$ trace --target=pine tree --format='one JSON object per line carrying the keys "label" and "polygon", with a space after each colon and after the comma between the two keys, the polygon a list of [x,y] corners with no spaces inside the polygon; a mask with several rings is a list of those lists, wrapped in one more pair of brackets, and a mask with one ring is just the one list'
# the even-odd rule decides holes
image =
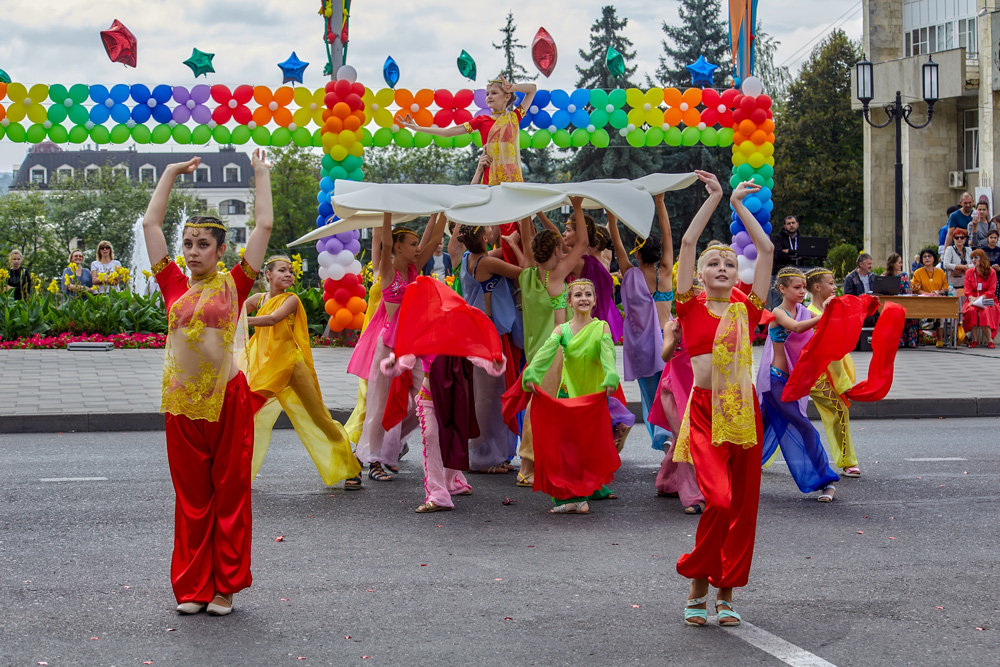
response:
{"label": "pine tree", "polygon": [[[590,51],[578,51],[585,62],[585,67],[576,66],[580,77],[577,83],[578,88],[599,88],[606,89],[625,88],[635,85],[629,78],[636,73],[637,66],[627,66],[635,57],[631,41],[621,33],[628,23],[628,18],[618,19],[614,6],[603,6],[601,17],[591,26]],[[616,130],[610,128],[612,144],[604,149],[589,146],[578,149],[569,166],[573,180],[578,181],[602,178],[635,178],[658,171],[655,151],[643,147],[637,148],[629,146]],[[621,53],[626,62],[625,77],[616,80],[608,70],[605,59],[611,46]]]}
{"label": "pine tree", "polygon": [[526,45],[522,44],[515,36],[516,27],[513,14],[510,10],[506,17],[506,25],[499,30],[503,36],[501,42],[492,44],[495,49],[503,52],[505,65],[502,72],[509,82],[519,82],[535,80],[538,75],[530,76],[527,69],[517,61],[517,51],[527,49]]}
{"label": "pine tree", "polygon": [[673,26],[663,22],[661,27],[667,38],[662,43],[664,53],[660,56],[656,76],[661,86],[685,87],[692,81],[686,65],[694,63],[702,55],[711,63],[721,66],[716,72],[716,82],[720,83],[724,72],[728,71],[729,33],[722,20],[719,0],[680,0],[679,12],[680,24]]}

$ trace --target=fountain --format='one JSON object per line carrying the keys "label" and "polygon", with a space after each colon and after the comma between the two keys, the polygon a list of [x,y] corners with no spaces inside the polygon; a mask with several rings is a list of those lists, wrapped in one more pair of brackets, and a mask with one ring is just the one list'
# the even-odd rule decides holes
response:
{"label": "fountain", "polygon": [[149,280],[142,271],[149,271],[151,267],[148,256],[142,225],[143,218],[140,214],[132,227],[133,245],[129,269],[134,292],[144,296],[148,294]]}

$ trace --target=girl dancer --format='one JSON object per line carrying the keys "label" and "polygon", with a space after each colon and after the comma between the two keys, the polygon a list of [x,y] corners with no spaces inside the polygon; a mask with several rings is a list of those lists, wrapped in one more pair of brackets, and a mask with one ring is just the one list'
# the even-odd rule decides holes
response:
{"label": "girl dancer", "polygon": [[395,316],[403,297],[407,285],[414,280],[442,237],[445,221],[444,215],[432,216],[429,223],[433,228],[430,237],[420,246],[417,233],[405,228],[391,229],[391,214],[386,213],[383,218],[379,264],[379,280],[382,287],[382,302],[357,344],[347,369],[367,381],[365,418],[356,452],[360,461],[369,465],[369,478],[375,481],[389,481],[393,479],[390,472],[398,472],[397,466],[405,435],[416,426],[412,422],[398,424],[388,432],[381,426],[390,381],[380,371],[380,362],[387,358],[393,347],[396,331]]}
{"label": "girl dancer", "polygon": [[[854,386],[856,376],[853,359],[848,354],[840,360],[832,362],[810,391],[810,396],[819,413],[836,466],[842,470],[841,476],[856,478],[862,476],[851,436],[849,418],[849,403],[844,394]],[[836,285],[832,272],[824,268],[817,268],[806,272],[806,287],[812,298],[808,310],[815,315],[822,315],[826,302],[836,294]]]}
{"label": "girl dancer", "polygon": [[[812,335],[811,329],[820,321],[822,315],[814,315],[801,305],[806,293],[806,275],[797,267],[784,267],[777,273],[776,284],[783,301],[773,312],[775,319],[770,325],[757,380],[764,420],[764,438],[763,461],[767,461],[779,446],[793,478],[801,492],[806,493],[822,489],[819,502],[832,502],[836,490],[834,484],[840,478],[831,468],[818,434],[806,415],[807,398],[789,402],[782,400],[782,393],[791,371],[799,358],[802,348]],[[832,297],[823,301],[824,308]]]}
{"label": "girl dancer", "polygon": [[[524,371],[522,377],[522,388],[535,394],[534,400],[543,400],[543,406],[553,401],[551,397],[542,391],[540,385],[557,352],[562,349],[564,361],[562,377],[569,399],[585,399],[595,394],[607,394],[600,400],[610,411],[596,410],[583,428],[584,442],[574,442],[574,436],[581,436],[581,424],[565,424],[565,437],[559,438],[558,427],[554,438],[551,432],[553,419],[536,405],[533,424],[540,447],[536,447],[537,461],[535,488],[544,491],[552,489],[554,478],[589,484],[585,489],[576,484],[577,490],[584,493],[560,494],[552,498],[557,505],[549,513],[589,513],[588,501],[616,497],[604,484],[608,482],[620,463],[612,438],[612,422],[634,424],[634,418],[620,402],[611,396],[618,385],[614,346],[608,325],[590,315],[596,300],[593,284],[589,280],[581,279],[570,283],[568,290],[568,302],[573,311],[572,320],[557,326]],[[546,426],[546,435],[539,432],[539,426]]]}
{"label": "girl dancer", "polygon": [[256,185],[255,224],[241,262],[226,274],[217,273],[217,263],[225,252],[226,227],[216,218],[199,216],[186,221],[182,235],[184,259],[191,274],[190,282],[168,255],[162,225],[171,189],[178,176],[193,173],[200,163],[199,157],[165,167],[142,220],[147,252],[168,311],[168,330],[161,411],[165,413],[168,462],[176,494],[174,547],[170,577],[180,613],[191,614],[207,609],[210,614],[221,615],[231,613],[233,594],[251,585],[250,558],[251,534],[250,469],[253,446],[253,416],[262,401],[250,389],[234,358],[233,345],[239,312],[256,278],[267,247],[273,221],[269,166],[259,148],[252,156]]}
{"label": "girl dancer", "polygon": [[729,246],[709,246],[698,260],[699,277],[706,290],[695,296],[693,282],[696,243],[723,192],[715,176],[704,171],[695,171],[708,190],[707,215],[697,215],[683,236],[678,265],[676,308],[694,372],[694,386],[676,444],[675,460],[686,460],[694,464],[699,486],[706,498],[706,508],[700,520],[694,549],[678,559],[677,572],[692,580],[684,615],[688,625],[707,624],[706,596],[710,583],[718,588],[716,604],[720,625],[738,625],[741,619],[732,608],[733,587],[746,585],[752,560],[760,480],[760,415],[751,378],[752,355],[750,334],[761,318],[769,285],[773,245],[753,215],[742,204],[744,196],[759,189],[754,183],[740,183],[731,196],[732,206],[744,224],[758,252],[751,292],[747,297],[733,288],[737,278],[737,256]]}
{"label": "girl dancer", "polygon": [[[966,300],[963,309],[964,328],[969,334],[968,347],[973,348],[981,344],[991,349],[995,348],[993,341],[997,334],[1000,321],[1000,311],[995,299],[997,283],[997,278],[983,249],[976,249],[971,253],[973,267],[966,271],[964,282],[964,293]],[[980,297],[994,299],[993,304],[989,306],[976,306],[972,302]]]}
{"label": "girl dancer", "polygon": [[[589,280],[593,283],[595,291],[595,306],[594,316],[608,323],[614,341],[622,341],[623,324],[621,315],[614,301],[614,289],[612,277],[599,259],[589,254],[584,254],[568,276],[570,281],[580,278]],[[597,246],[597,233],[593,218],[588,215],[583,215],[585,227],[581,227],[575,220],[566,221],[562,238],[565,246],[571,250],[580,242],[589,249]],[[582,229],[586,229],[586,236],[582,236]]]}
{"label": "girl dancer", "polygon": [[295,280],[290,258],[276,255],[266,262],[264,270],[269,292],[256,294],[246,301],[247,312],[257,310],[256,316],[248,318],[247,324],[256,328],[246,347],[246,367],[250,389],[269,400],[255,418],[254,443],[251,479],[256,477],[269,447],[273,425],[284,409],[320,473],[324,483],[329,486],[345,480],[345,489],[360,489],[361,485],[358,475],[360,466],[352,451],[344,427],[332,419],[324,403],[314,368],[305,310],[297,296],[286,291]]}

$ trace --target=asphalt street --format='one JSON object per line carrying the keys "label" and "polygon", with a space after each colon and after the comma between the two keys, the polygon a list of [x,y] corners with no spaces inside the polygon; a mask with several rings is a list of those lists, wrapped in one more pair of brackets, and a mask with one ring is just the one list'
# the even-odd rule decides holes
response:
{"label": "asphalt street", "polygon": [[657,498],[652,484],[661,455],[649,449],[644,429],[633,429],[614,488],[621,499],[593,503],[591,516],[550,516],[548,498],[513,486],[514,475],[470,475],[475,494],[457,499],[457,511],[422,515],[412,512],[423,499],[420,461],[413,451],[403,460],[401,476],[390,483],[369,482],[361,493],[325,488],[293,431],[278,431],[254,491],[253,587],[237,595],[231,617],[177,616],[168,577],[174,500],[162,433],[0,435],[0,665],[286,664],[539,665],[973,665],[994,663],[1000,635],[997,628],[998,476],[1000,468],[995,419],[855,421],[854,432],[864,478],[839,482],[837,500],[827,506],[799,493],[781,464],[764,473],[755,558],[750,585],[736,593],[736,608],[751,625],[735,629],[684,627],[680,616],[688,585],[673,569],[677,556],[691,547],[697,519],[682,514],[677,499]]}

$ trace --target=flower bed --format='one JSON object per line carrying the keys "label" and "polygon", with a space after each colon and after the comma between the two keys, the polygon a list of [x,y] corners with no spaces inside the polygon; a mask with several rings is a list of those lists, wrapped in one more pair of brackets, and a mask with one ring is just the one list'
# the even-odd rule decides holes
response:
{"label": "flower bed", "polygon": [[70,342],[112,342],[116,348],[133,349],[160,349],[165,346],[166,336],[159,334],[119,334],[103,335],[99,334],[79,335],[66,332],[57,336],[49,336],[35,335],[30,337],[0,341],[0,349],[65,349]]}

